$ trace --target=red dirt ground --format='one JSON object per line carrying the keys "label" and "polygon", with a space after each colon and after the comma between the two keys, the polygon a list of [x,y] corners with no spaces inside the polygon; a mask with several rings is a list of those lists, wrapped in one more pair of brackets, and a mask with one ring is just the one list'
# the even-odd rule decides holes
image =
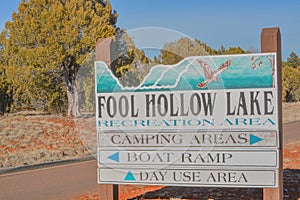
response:
{"label": "red dirt ground", "polygon": [[[119,187],[119,200],[125,200],[133,198],[144,194],[148,192],[158,190],[164,187],[162,186],[140,186],[126,185],[122,185],[120,186]],[[72,200],[99,200],[98,193],[95,193],[91,194],[85,194],[74,199]]]}

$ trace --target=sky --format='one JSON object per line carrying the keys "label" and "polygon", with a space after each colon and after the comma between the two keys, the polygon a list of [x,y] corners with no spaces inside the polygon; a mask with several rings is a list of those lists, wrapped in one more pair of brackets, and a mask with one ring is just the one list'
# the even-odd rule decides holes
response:
{"label": "sky", "polygon": [[[282,43],[282,52],[284,61],[292,51],[300,56],[300,0],[250,0],[246,1],[242,0],[190,0],[186,1],[172,0],[110,0],[113,7],[119,15],[117,26],[129,30],[133,30],[140,29],[144,27],[158,27],[186,35],[194,39],[196,38],[216,49],[220,49],[221,44],[227,48],[230,46],[239,46],[246,50],[260,50],[260,35],[262,28],[273,27],[279,27],[281,31]],[[6,21],[10,21],[12,12],[16,10],[20,0],[7,0],[6,3],[2,3],[0,10],[0,29],[3,29]],[[144,38],[151,38],[151,34],[142,34]],[[151,41],[154,41],[156,36],[152,36]]]}

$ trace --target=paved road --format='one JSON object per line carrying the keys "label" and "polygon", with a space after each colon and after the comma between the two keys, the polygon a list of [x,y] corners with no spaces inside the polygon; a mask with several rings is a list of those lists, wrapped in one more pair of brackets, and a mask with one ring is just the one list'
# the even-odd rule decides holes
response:
{"label": "paved road", "polygon": [[[43,168],[42,169],[32,170],[22,172],[12,173],[5,175],[0,175],[0,200],[70,200],[77,196],[85,193],[97,191],[98,187],[96,183],[96,161],[94,160],[77,163]],[[284,144],[300,140],[300,121],[292,123],[285,124],[283,129],[284,133]]]}
{"label": "paved road", "polygon": [[0,175],[0,200],[70,200],[77,196],[85,193],[97,191],[96,170],[96,161],[94,160],[77,163],[64,165],[22,172],[13,173],[5,175]]}

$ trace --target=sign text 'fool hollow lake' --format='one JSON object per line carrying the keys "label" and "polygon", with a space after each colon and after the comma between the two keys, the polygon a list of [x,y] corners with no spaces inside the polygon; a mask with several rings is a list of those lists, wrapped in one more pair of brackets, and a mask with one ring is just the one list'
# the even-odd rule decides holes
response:
{"label": "sign text 'fool hollow lake'", "polygon": [[98,141],[98,182],[105,184],[140,184],[194,186],[245,187],[278,187],[279,152],[277,75],[276,66],[276,54],[266,54],[231,55],[221,56],[203,56],[189,57],[174,65],[157,65],[151,68],[150,72],[137,87],[125,87],[121,85],[104,62],[95,62],[96,78],[96,117]]}

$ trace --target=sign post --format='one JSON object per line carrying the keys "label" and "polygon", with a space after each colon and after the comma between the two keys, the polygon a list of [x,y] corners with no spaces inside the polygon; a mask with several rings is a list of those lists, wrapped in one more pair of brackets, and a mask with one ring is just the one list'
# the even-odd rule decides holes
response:
{"label": "sign post", "polygon": [[[110,38],[108,39],[100,39],[97,41],[96,48],[96,61],[104,61],[109,66],[111,63],[113,55],[112,46],[112,39]],[[106,184],[102,184],[100,185],[99,186],[99,199],[102,200],[118,200],[118,185]]]}
{"label": "sign post", "polygon": [[279,134],[280,141],[279,146],[279,168],[278,175],[279,187],[273,189],[269,188],[265,188],[264,191],[264,200],[282,200],[283,198],[283,174],[282,157],[283,143],[282,120],[282,101],[281,103],[282,97],[282,72],[281,68],[282,63],[281,48],[281,38],[280,29],[278,28],[264,28],[261,33],[261,51],[262,53],[269,52],[276,52],[277,58],[277,64],[278,96],[278,112]]}

